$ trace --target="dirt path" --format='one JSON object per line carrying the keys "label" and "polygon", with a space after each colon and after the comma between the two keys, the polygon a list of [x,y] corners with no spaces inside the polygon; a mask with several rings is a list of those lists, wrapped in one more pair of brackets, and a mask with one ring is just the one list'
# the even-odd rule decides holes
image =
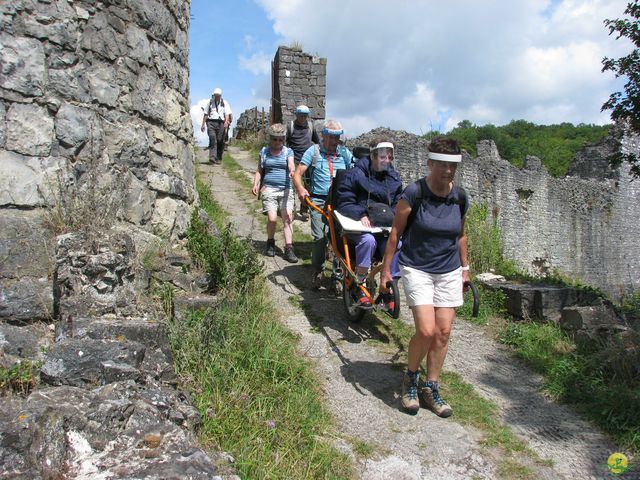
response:
{"label": "dirt path", "polygon": [[[300,354],[313,360],[322,381],[327,404],[333,413],[343,438],[355,438],[374,446],[376,452],[369,460],[354,457],[361,479],[443,479],[496,478],[498,460],[495,453],[480,444],[482,433],[456,423],[455,416],[444,420],[423,409],[417,416],[405,415],[399,408],[400,372],[397,365],[397,355],[375,345],[374,329],[366,318],[360,325],[347,324],[343,318],[342,301],[326,290],[315,292],[307,289],[311,272],[310,265],[291,265],[277,255],[273,259],[264,257],[270,290],[287,326],[300,336]],[[507,349],[493,341],[480,327],[459,320],[454,326],[445,369],[458,373],[483,396],[498,405],[501,417],[541,458],[551,460],[552,466],[528,465],[543,479],[575,478],[586,479],[608,478],[606,463],[608,456],[618,449],[594,427],[568,408],[549,401],[540,392],[541,379],[508,354]],[[262,223],[253,219],[250,210],[259,208],[250,193],[227,176],[221,167],[201,164],[199,168],[217,200],[230,215],[239,235],[251,238],[261,251],[266,238]],[[251,175],[255,169],[256,161],[237,148],[230,147],[231,156]],[[351,442],[338,438],[337,445],[351,454]],[[402,321],[412,323],[408,309],[403,309]],[[308,231],[308,223],[296,222],[295,227]],[[282,239],[276,236],[276,244],[282,248]],[[200,162],[206,160],[199,151]]]}

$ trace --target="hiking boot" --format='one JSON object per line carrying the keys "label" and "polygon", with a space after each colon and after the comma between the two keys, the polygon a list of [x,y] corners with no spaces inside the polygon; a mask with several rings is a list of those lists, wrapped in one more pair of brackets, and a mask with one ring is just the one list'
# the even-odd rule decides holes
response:
{"label": "hiking boot", "polygon": [[444,401],[439,392],[439,383],[436,381],[427,381],[420,390],[420,398],[422,401],[424,407],[432,411],[440,417],[445,418],[451,416],[453,412],[451,407]]}
{"label": "hiking boot", "polygon": [[267,244],[264,255],[270,257],[275,257],[275,244],[274,240],[267,240]]}
{"label": "hiking boot", "polygon": [[283,258],[287,261],[291,263],[297,263],[299,258],[295,255],[294,251],[293,246],[286,246],[284,252]]}
{"label": "hiking boot", "polygon": [[358,288],[356,293],[357,301],[358,305],[364,307],[369,307],[371,306],[371,302],[369,298],[366,294],[362,289]]}
{"label": "hiking boot", "polygon": [[408,372],[404,372],[402,383],[402,390],[401,405],[403,410],[408,413],[414,415],[419,411],[420,405],[418,398],[418,393],[419,371],[414,374]]}
{"label": "hiking boot", "polygon": [[312,276],[311,289],[314,290],[319,290],[322,285],[324,279],[324,275],[322,271],[318,271],[320,272],[314,272]]}
{"label": "hiking boot", "polygon": [[381,299],[384,306],[388,311],[392,312],[395,308],[395,302],[394,295],[390,293],[384,293],[381,295]]}

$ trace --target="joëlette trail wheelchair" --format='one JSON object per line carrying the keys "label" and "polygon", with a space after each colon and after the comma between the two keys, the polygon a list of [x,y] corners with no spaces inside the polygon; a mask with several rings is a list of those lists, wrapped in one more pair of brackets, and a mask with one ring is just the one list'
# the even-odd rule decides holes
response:
{"label": "jo\u00eblette trail wheelchair", "polygon": [[[355,221],[341,215],[333,209],[331,191],[324,208],[320,208],[307,196],[305,200],[308,206],[321,214],[329,229],[329,243],[335,259],[338,263],[339,271],[333,273],[332,279],[342,283],[342,294],[345,311],[348,319],[352,322],[358,322],[363,318],[367,311],[376,310],[382,311],[395,319],[399,318],[400,312],[400,297],[397,278],[388,283],[389,296],[393,301],[384,302],[382,294],[378,291],[378,283],[379,275],[382,269],[382,263],[380,258],[374,258],[370,271],[362,283],[355,272],[355,246],[348,240],[346,233],[362,233],[364,228],[359,221]],[[362,305],[358,302],[359,291],[363,292],[369,300],[369,305]],[[384,233],[380,227],[374,231]],[[385,229],[387,234],[390,228]]]}

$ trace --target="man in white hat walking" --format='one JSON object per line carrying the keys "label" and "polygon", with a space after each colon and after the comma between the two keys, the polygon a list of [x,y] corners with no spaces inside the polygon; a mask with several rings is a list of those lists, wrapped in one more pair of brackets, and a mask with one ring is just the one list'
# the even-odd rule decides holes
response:
{"label": "man in white hat walking", "polygon": [[206,125],[209,138],[209,160],[214,164],[221,164],[224,148],[225,140],[225,136],[231,121],[232,112],[228,102],[222,99],[222,90],[219,88],[215,88],[211,98],[205,110],[201,127],[203,133]]}

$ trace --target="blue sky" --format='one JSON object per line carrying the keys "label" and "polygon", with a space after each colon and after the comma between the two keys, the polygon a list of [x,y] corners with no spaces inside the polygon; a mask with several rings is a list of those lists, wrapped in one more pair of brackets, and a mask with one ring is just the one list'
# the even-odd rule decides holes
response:
{"label": "blue sky", "polygon": [[541,124],[561,123],[608,123],[608,112],[600,113],[600,107],[611,92],[620,90],[623,84],[610,73],[601,73],[601,58],[625,56],[633,49],[629,40],[610,38],[602,20],[621,17],[628,0],[506,0],[445,2],[433,0],[350,0],[192,0],[190,38],[190,100],[197,133],[202,116],[200,106],[208,100],[214,87],[221,87],[237,118],[243,110],[255,106],[268,108],[270,95],[270,63],[278,46],[299,42],[307,53],[327,57],[327,116],[341,120],[348,136],[355,136],[381,125],[418,134],[434,129],[448,131],[464,118],[480,125],[490,123],[501,125],[518,118]]}

